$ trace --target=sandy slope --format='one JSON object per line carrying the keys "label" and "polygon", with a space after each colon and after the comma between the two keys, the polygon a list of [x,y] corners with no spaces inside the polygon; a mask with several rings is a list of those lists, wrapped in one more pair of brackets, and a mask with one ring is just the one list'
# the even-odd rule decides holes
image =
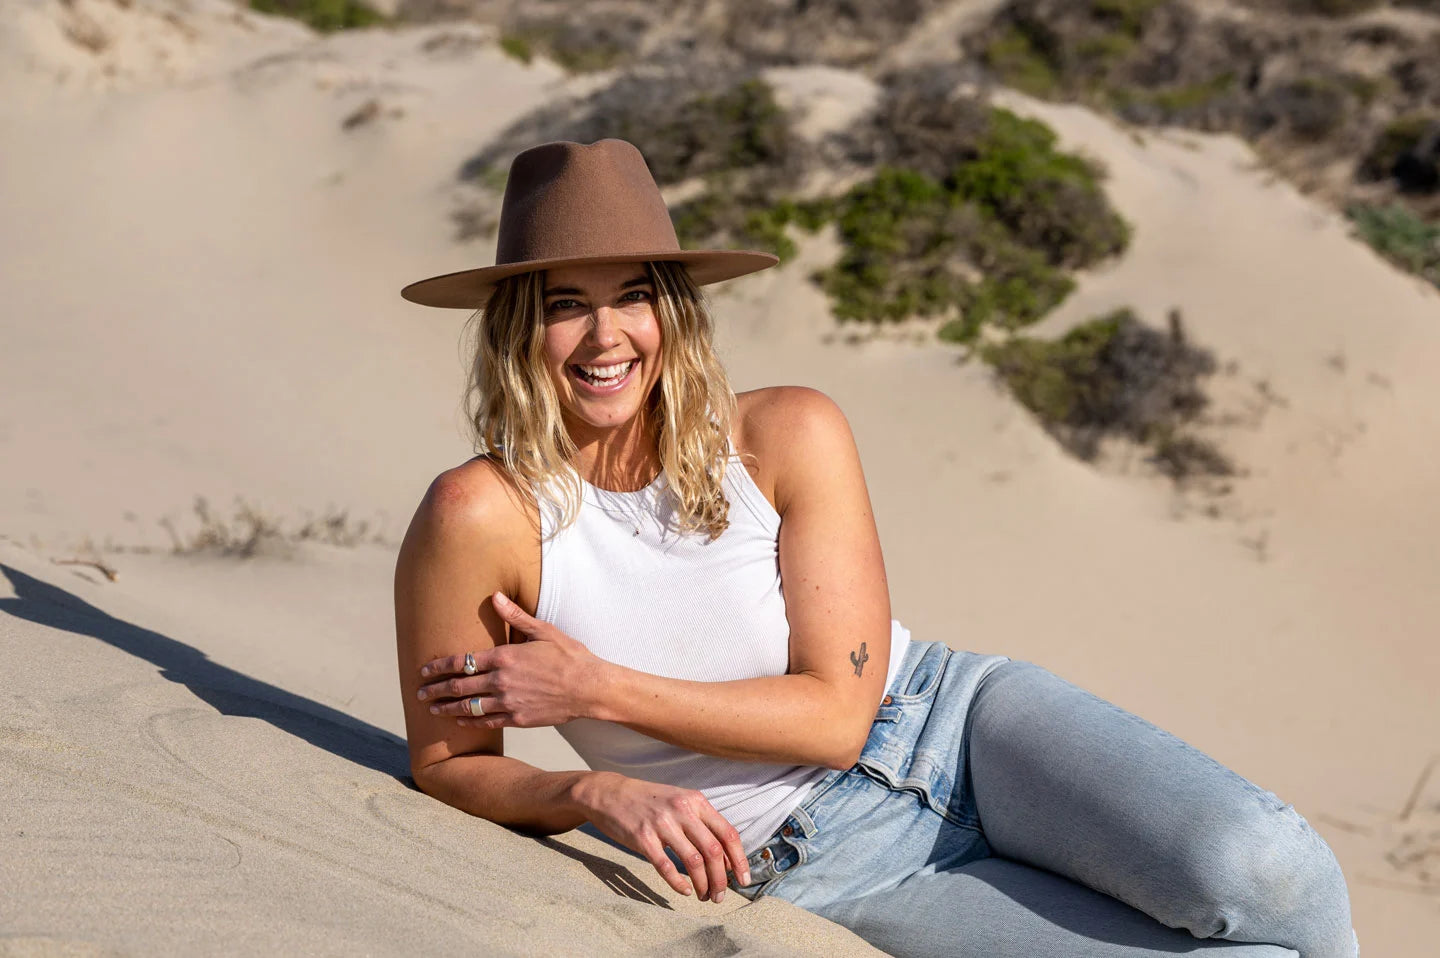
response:
{"label": "sandy slope", "polygon": [[[490,242],[453,243],[454,171],[494,130],[574,84],[552,67],[506,60],[483,29],[446,27],[313,38],[291,24],[236,12],[225,3],[5,1],[1,14],[0,73],[0,302],[0,536],[0,635],[12,661],[0,707],[7,827],[0,842],[3,934],[89,940],[126,949],[274,950],[283,941],[325,950],[484,941],[501,950],[578,952],[581,940],[657,950],[783,947],[792,927],[817,949],[855,949],[855,939],[780,906],[711,909],[673,900],[674,915],[615,893],[672,899],[642,867],[584,836],[565,836],[569,857],[407,792],[394,778],[400,728],[388,594],[394,542],[430,477],[469,454],[458,424],[460,314],[420,309],[398,299],[405,281],[491,261]],[[920,637],[1034,660],[1163,725],[1295,804],[1333,843],[1348,873],[1366,954],[1415,955],[1440,929],[1436,887],[1385,858],[1440,829],[1440,786],[1399,820],[1413,783],[1440,740],[1437,560],[1440,298],[1349,240],[1337,219],[1255,170],[1247,149],[1229,138],[1135,136],[1085,112],[1011,99],[1110,166],[1113,198],[1137,229],[1130,255],[1087,279],[1049,328],[1128,302],[1154,322],[1178,306],[1192,335],[1238,369],[1218,382],[1217,437],[1247,469],[1219,520],[1206,518],[1140,469],[1100,471],[1068,459],[980,370],[941,346],[838,338],[805,274],[827,256],[827,240],[809,242],[801,262],[717,292],[724,354],[738,388],[788,381],[824,388],[848,411],[863,453],[886,552],[895,614]],[[236,494],[287,520],[334,507],[377,522],[392,546],[306,547],[293,556],[248,560],[111,553],[120,580],[48,563],[84,542],[168,545],[161,517],[185,527],[197,493],[224,509]],[[112,40],[95,54],[64,38],[65,9],[105,22]],[[551,732],[512,742],[516,753],[554,768],[573,761]],[[190,44],[159,31],[168,11],[197,36]],[[343,122],[373,100],[372,119],[347,130]]]}

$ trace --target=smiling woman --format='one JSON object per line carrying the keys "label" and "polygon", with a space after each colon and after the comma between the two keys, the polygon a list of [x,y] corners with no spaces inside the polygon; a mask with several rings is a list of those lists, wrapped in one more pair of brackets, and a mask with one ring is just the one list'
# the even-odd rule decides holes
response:
{"label": "smiling woman", "polygon": [[[507,185],[496,265],[422,280],[401,291],[417,304],[476,309],[469,403],[479,455],[435,478],[418,508],[399,554],[395,583],[398,658],[413,776],[421,790],[477,816],[539,834],[591,824],[648,860],[676,891],[719,902],[729,886],[745,897],[775,896],[834,919],[894,955],[1139,956],[1219,947],[1237,955],[1355,956],[1346,885],[1330,850],[1293,807],[1159,729],[1029,663],[913,640],[891,613],[883,559],[857,446],[839,406],[813,388],[777,386],[735,395],[713,349],[711,315],[699,287],[775,265],[768,253],[680,250],[664,204],[638,150],[621,140],[543,144],[516,156]],[[548,773],[503,754],[505,727],[556,726],[590,767]]]}

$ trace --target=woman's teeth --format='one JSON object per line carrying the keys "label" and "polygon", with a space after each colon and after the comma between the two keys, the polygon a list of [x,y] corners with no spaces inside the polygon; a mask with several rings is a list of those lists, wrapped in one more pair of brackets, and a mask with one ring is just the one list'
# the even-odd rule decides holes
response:
{"label": "woman's teeth", "polygon": [[596,385],[614,385],[629,372],[635,361],[633,360],[622,364],[605,366],[595,366],[577,365],[573,367],[588,381]]}

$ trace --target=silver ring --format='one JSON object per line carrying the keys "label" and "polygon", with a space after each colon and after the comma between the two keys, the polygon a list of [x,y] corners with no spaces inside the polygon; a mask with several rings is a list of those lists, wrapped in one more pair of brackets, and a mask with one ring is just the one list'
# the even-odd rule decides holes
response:
{"label": "silver ring", "polygon": [[476,665],[473,653],[467,652],[464,658],[464,662],[463,671],[468,675],[473,675],[477,673],[478,669]]}
{"label": "silver ring", "polygon": [[476,717],[483,716],[485,712],[482,706],[480,696],[475,696],[468,699],[466,704],[468,710],[471,715]]}

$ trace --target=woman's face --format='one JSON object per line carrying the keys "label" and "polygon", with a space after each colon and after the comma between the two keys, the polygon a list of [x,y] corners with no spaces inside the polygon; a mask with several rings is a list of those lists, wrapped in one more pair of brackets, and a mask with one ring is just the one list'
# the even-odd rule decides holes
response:
{"label": "woman's face", "polygon": [[655,309],[655,291],[644,263],[601,263],[558,268],[546,271],[543,284],[546,363],[573,436],[578,440],[593,430],[609,430],[635,418],[660,378],[661,332]]}

